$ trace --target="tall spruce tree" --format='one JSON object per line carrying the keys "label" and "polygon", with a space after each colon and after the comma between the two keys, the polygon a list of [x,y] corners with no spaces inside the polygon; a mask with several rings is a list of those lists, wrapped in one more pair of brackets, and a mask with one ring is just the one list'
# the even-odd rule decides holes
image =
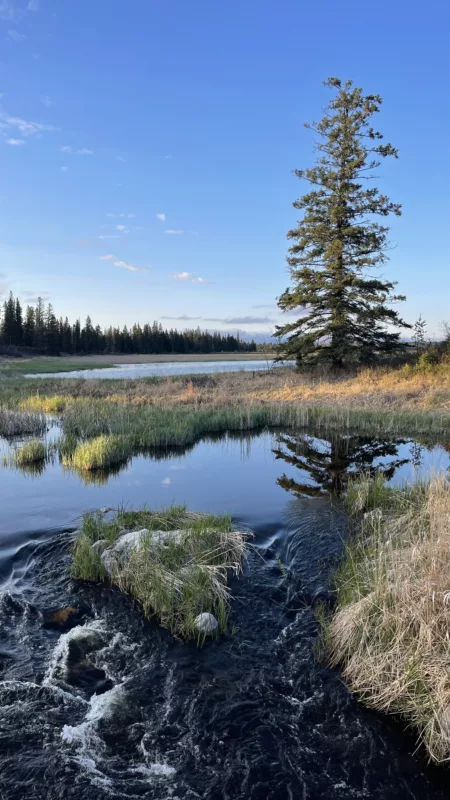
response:
{"label": "tall spruce tree", "polygon": [[401,215],[401,207],[368,183],[374,176],[373,172],[387,156],[399,157],[393,145],[379,143],[383,136],[371,126],[371,117],[379,111],[382,100],[379,95],[366,95],[350,81],[343,83],[338,78],[330,78],[324,85],[337,91],[320,122],[307,124],[319,137],[316,146],[318,157],[314,167],[295,171],[295,176],[311,183],[311,190],[292,204],[304,214],[296,227],[288,232],[288,239],[293,240],[287,257],[292,283],[279,298],[278,305],[284,311],[299,310],[299,318],[277,327],[276,335],[280,337],[279,358],[296,358],[298,365],[326,363],[338,368],[349,362],[367,363],[376,360],[379,355],[394,352],[400,346],[400,333],[388,331],[387,325],[395,328],[410,327],[389,304],[406,298],[392,294],[396,283],[371,276],[370,270],[387,262],[388,227],[375,221],[376,216]]}

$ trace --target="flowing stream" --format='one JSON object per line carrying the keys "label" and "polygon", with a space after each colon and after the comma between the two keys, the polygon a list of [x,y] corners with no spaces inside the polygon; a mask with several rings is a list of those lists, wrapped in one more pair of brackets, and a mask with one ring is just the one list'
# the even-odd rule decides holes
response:
{"label": "flowing stream", "polygon": [[[338,499],[350,475],[362,469],[380,469],[393,483],[413,479],[450,466],[449,450],[439,443],[370,439],[360,436],[339,436],[330,441],[298,433],[279,431],[205,439],[188,449],[136,457],[114,474],[97,475],[90,483],[77,474],[63,470],[57,458],[32,472],[4,467],[1,472],[2,512],[0,523],[0,797],[10,800],[96,799],[117,798],[244,800],[305,800],[363,798],[411,798],[436,800],[448,797],[448,778],[444,771],[428,767],[413,738],[400,723],[365,710],[346,689],[339,676],[316,658],[317,630],[314,608],[318,601],[332,602],[330,579],[348,533],[346,517]],[[232,581],[233,611],[229,635],[200,648],[176,640],[155,623],[145,621],[131,600],[108,588],[73,583],[68,575],[71,543],[83,509],[107,506],[164,506],[176,501],[198,511],[230,512],[237,528],[251,529],[254,534],[243,577]],[[43,625],[48,611],[69,606],[78,609],[77,626],[63,633]],[[99,675],[104,679],[102,692],[97,694]]]}

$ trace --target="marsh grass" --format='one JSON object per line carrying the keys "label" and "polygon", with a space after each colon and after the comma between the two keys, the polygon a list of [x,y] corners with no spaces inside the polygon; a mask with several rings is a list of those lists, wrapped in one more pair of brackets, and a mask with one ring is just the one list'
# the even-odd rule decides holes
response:
{"label": "marsh grass", "polygon": [[46,457],[47,453],[44,443],[38,440],[34,440],[25,443],[21,448],[17,449],[14,453],[14,459],[17,466],[22,466],[44,461]]}
{"label": "marsh grass", "polygon": [[[155,512],[144,508],[140,512],[120,510],[113,522],[106,522],[100,514],[85,514],[82,528],[75,542],[72,574],[74,578],[93,581],[107,580],[100,554],[116,541],[124,530],[139,530],[143,525],[148,532],[126,560],[118,560],[111,576],[111,582],[138,602],[147,618],[156,616],[162,625],[178,636],[195,639],[199,642],[205,637],[197,631],[194,621],[201,612],[213,613],[218,622],[217,634],[223,633],[227,628],[231,598],[228,583],[228,573],[240,574],[246,546],[244,534],[232,530],[231,517],[204,515],[186,511],[184,505],[171,508]],[[162,542],[155,538],[155,531],[177,531],[175,538],[167,538]]]}
{"label": "marsh grass", "polygon": [[59,414],[64,411],[70,398],[64,397],[60,395],[42,396],[38,395],[31,395],[19,403],[20,409],[24,411],[36,411],[51,414]]}
{"label": "marsh grass", "polygon": [[450,484],[448,478],[440,474],[428,482],[395,489],[385,486],[380,478],[373,481],[366,477],[351,486],[348,498],[350,510],[358,515],[360,533],[348,547],[336,579],[338,607],[326,630],[326,642],[331,664],[342,666],[343,675],[349,686],[365,704],[380,711],[400,715],[416,729],[432,761],[441,762],[450,759],[450,567]]}
{"label": "marsh grass", "polygon": [[43,434],[47,428],[47,422],[45,418],[42,414],[32,413],[27,413],[0,408],[0,435],[7,438],[17,436],[31,434]]}
{"label": "marsh grass", "polygon": [[101,469],[105,470],[116,465],[124,462],[132,455],[132,445],[126,437],[115,435],[104,435],[102,434],[88,441],[80,442],[73,447],[73,437],[71,439],[66,436],[63,443],[64,451],[62,458],[62,462],[64,466],[72,467],[78,470],[96,470]]}

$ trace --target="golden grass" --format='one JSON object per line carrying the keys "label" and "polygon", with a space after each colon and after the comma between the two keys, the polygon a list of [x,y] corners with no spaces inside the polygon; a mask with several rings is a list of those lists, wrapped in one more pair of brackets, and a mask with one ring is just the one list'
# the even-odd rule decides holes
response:
{"label": "golden grass", "polygon": [[353,510],[362,514],[360,535],[355,544],[348,546],[346,557],[337,576],[338,607],[327,630],[327,641],[331,663],[342,666],[343,677],[364,703],[380,711],[400,715],[417,730],[431,760],[439,763],[450,759],[450,481],[441,474],[429,482],[402,489],[390,489],[378,478],[374,484],[367,477],[351,488],[350,499]]}
{"label": "golden grass", "polygon": [[32,385],[27,381],[5,383],[2,389],[5,405],[54,413],[62,413],[69,398],[89,398],[106,399],[119,405],[141,406],[211,406],[303,403],[308,405],[333,406],[379,410],[432,410],[450,413],[450,362],[419,369],[408,365],[401,367],[381,367],[361,370],[343,374],[334,374],[324,369],[300,373],[291,368],[277,368],[270,371],[255,371],[130,380],[41,379]]}

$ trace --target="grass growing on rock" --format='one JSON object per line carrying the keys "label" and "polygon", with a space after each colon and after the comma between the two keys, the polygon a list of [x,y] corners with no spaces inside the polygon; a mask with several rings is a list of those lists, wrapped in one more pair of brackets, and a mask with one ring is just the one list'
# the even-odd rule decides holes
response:
{"label": "grass growing on rock", "polygon": [[441,474],[430,481],[401,488],[390,488],[378,477],[373,481],[367,476],[351,485],[348,496],[349,509],[360,519],[361,533],[347,548],[345,557],[336,577],[338,606],[326,630],[326,638],[331,664],[342,666],[344,679],[365,704],[380,711],[400,715],[416,729],[432,761],[441,762],[450,759],[450,587],[450,481]]}
{"label": "grass growing on rock", "polygon": [[[240,574],[245,551],[245,534],[233,531],[230,517],[199,514],[187,511],[182,505],[160,511],[142,510],[137,512],[121,511],[112,522],[106,522],[100,513],[84,515],[82,527],[75,542],[72,570],[73,578],[98,582],[108,580],[122,591],[136,599],[147,618],[155,617],[174,634],[186,638],[204,639],[195,626],[195,617],[204,612],[212,613],[218,621],[217,634],[223,633],[227,628],[231,599],[228,581],[228,573]],[[117,542],[122,533],[142,529],[146,530],[141,536],[138,544],[126,558],[119,555],[108,577],[102,559],[102,553]]]}

